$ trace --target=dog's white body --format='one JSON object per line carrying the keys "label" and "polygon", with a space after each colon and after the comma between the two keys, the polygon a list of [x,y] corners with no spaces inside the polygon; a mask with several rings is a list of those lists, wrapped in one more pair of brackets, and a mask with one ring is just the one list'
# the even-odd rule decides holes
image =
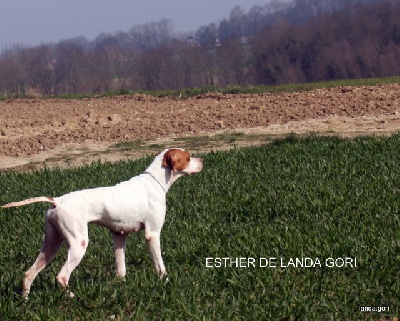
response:
{"label": "dog's white body", "polygon": [[88,223],[94,223],[108,228],[112,232],[115,255],[117,276],[122,277],[126,275],[125,258],[125,247],[127,234],[145,229],[145,238],[158,275],[162,278],[166,273],[161,255],[160,242],[160,233],[164,222],[166,211],[166,193],[174,181],[183,175],[200,172],[203,167],[203,160],[199,158],[191,158],[189,154],[181,149],[168,149],[160,153],[144,173],[111,187],[102,187],[72,192],[56,198],[44,197],[38,197],[19,202],[10,203],[1,207],[14,207],[42,201],[50,203],[54,206],[47,210],[45,217],[45,235],[41,250],[34,264],[25,274],[23,285],[22,295],[27,298],[32,283],[37,275],[55,256],[64,240],[68,247],[68,258],[57,277],[58,281],[63,288],[67,288],[69,279],[72,272],[80,262],[85,253],[89,241],[88,236]]}

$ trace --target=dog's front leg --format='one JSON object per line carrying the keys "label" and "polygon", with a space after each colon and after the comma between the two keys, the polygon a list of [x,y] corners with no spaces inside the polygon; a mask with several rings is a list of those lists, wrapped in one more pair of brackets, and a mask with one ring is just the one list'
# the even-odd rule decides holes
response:
{"label": "dog's front leg", "polygon": [[126,274],[125,255],[126,241],[128,234],[126,233],[120,234],[122,233],[112,232],[113,238],[113,243],[115,256],[116,272],[116,276],[119,277],[124,277]]}
{"label": "dog's front leg", "polygon": [[160,232],[148,231],[145,232],[145,237],[150,253],[153,262],[155,266],[157,272],[161,280],[166,274],[166,270],[164,266],[161,254],[160,239]]}

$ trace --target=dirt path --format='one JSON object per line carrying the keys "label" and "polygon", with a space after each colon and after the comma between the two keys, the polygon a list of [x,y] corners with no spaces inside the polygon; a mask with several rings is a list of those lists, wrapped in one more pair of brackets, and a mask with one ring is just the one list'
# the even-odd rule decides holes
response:
{"label": "dirt path", "polygon": [[0,102],[0,170],[24,170],[49,166],[74,166],[100,159],[110,161],[138,157],[147,153],[153,153],[167,146],[182,146],[195,151],[202,151],[261,143],[290,133],[305,134],[312,132],[345,136],[376,134],[390,134],[400,131],[400,84],[366,87],[342,87],[299,93],[285,93],[250,95],[225,95],[212,93],[186,99],[158,98],[141,95],[135,95],[77,100],[49,99],[17,99]]}

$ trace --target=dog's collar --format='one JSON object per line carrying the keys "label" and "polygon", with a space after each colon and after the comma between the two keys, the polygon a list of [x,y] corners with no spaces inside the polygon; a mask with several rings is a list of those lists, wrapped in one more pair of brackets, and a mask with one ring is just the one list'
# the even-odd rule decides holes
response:
{"label": "dog's collar", "polygon": [[151,172],[145,171],[144,174],[148,174],[150,177],[154,179],[163,190],[166,194],[167,192],[165,188],[160,182],[160,181],[156,179],[156,178]]}

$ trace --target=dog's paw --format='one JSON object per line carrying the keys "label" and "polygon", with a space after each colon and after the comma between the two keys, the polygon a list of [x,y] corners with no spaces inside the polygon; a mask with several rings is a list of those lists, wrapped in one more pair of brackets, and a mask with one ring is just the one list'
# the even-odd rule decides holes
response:
{"label": "dog's paw", "polygon": [[165,279],[163,278],[167,277],[167,273],[165,269],[164,269],[160,271],[159,270],[159,274],[158,272],[160,280]]}
{"label": "dog's paw", "polygon": [[66,290],[66,291],[70,298],[74,298],[75,296],[75,295],[71,290],[67,289]]}
{"label": "dog's paw", "polygon": [[21,296],[23,299],[23,300],[28,301],[29,299],[29,291],[22,291]]}

